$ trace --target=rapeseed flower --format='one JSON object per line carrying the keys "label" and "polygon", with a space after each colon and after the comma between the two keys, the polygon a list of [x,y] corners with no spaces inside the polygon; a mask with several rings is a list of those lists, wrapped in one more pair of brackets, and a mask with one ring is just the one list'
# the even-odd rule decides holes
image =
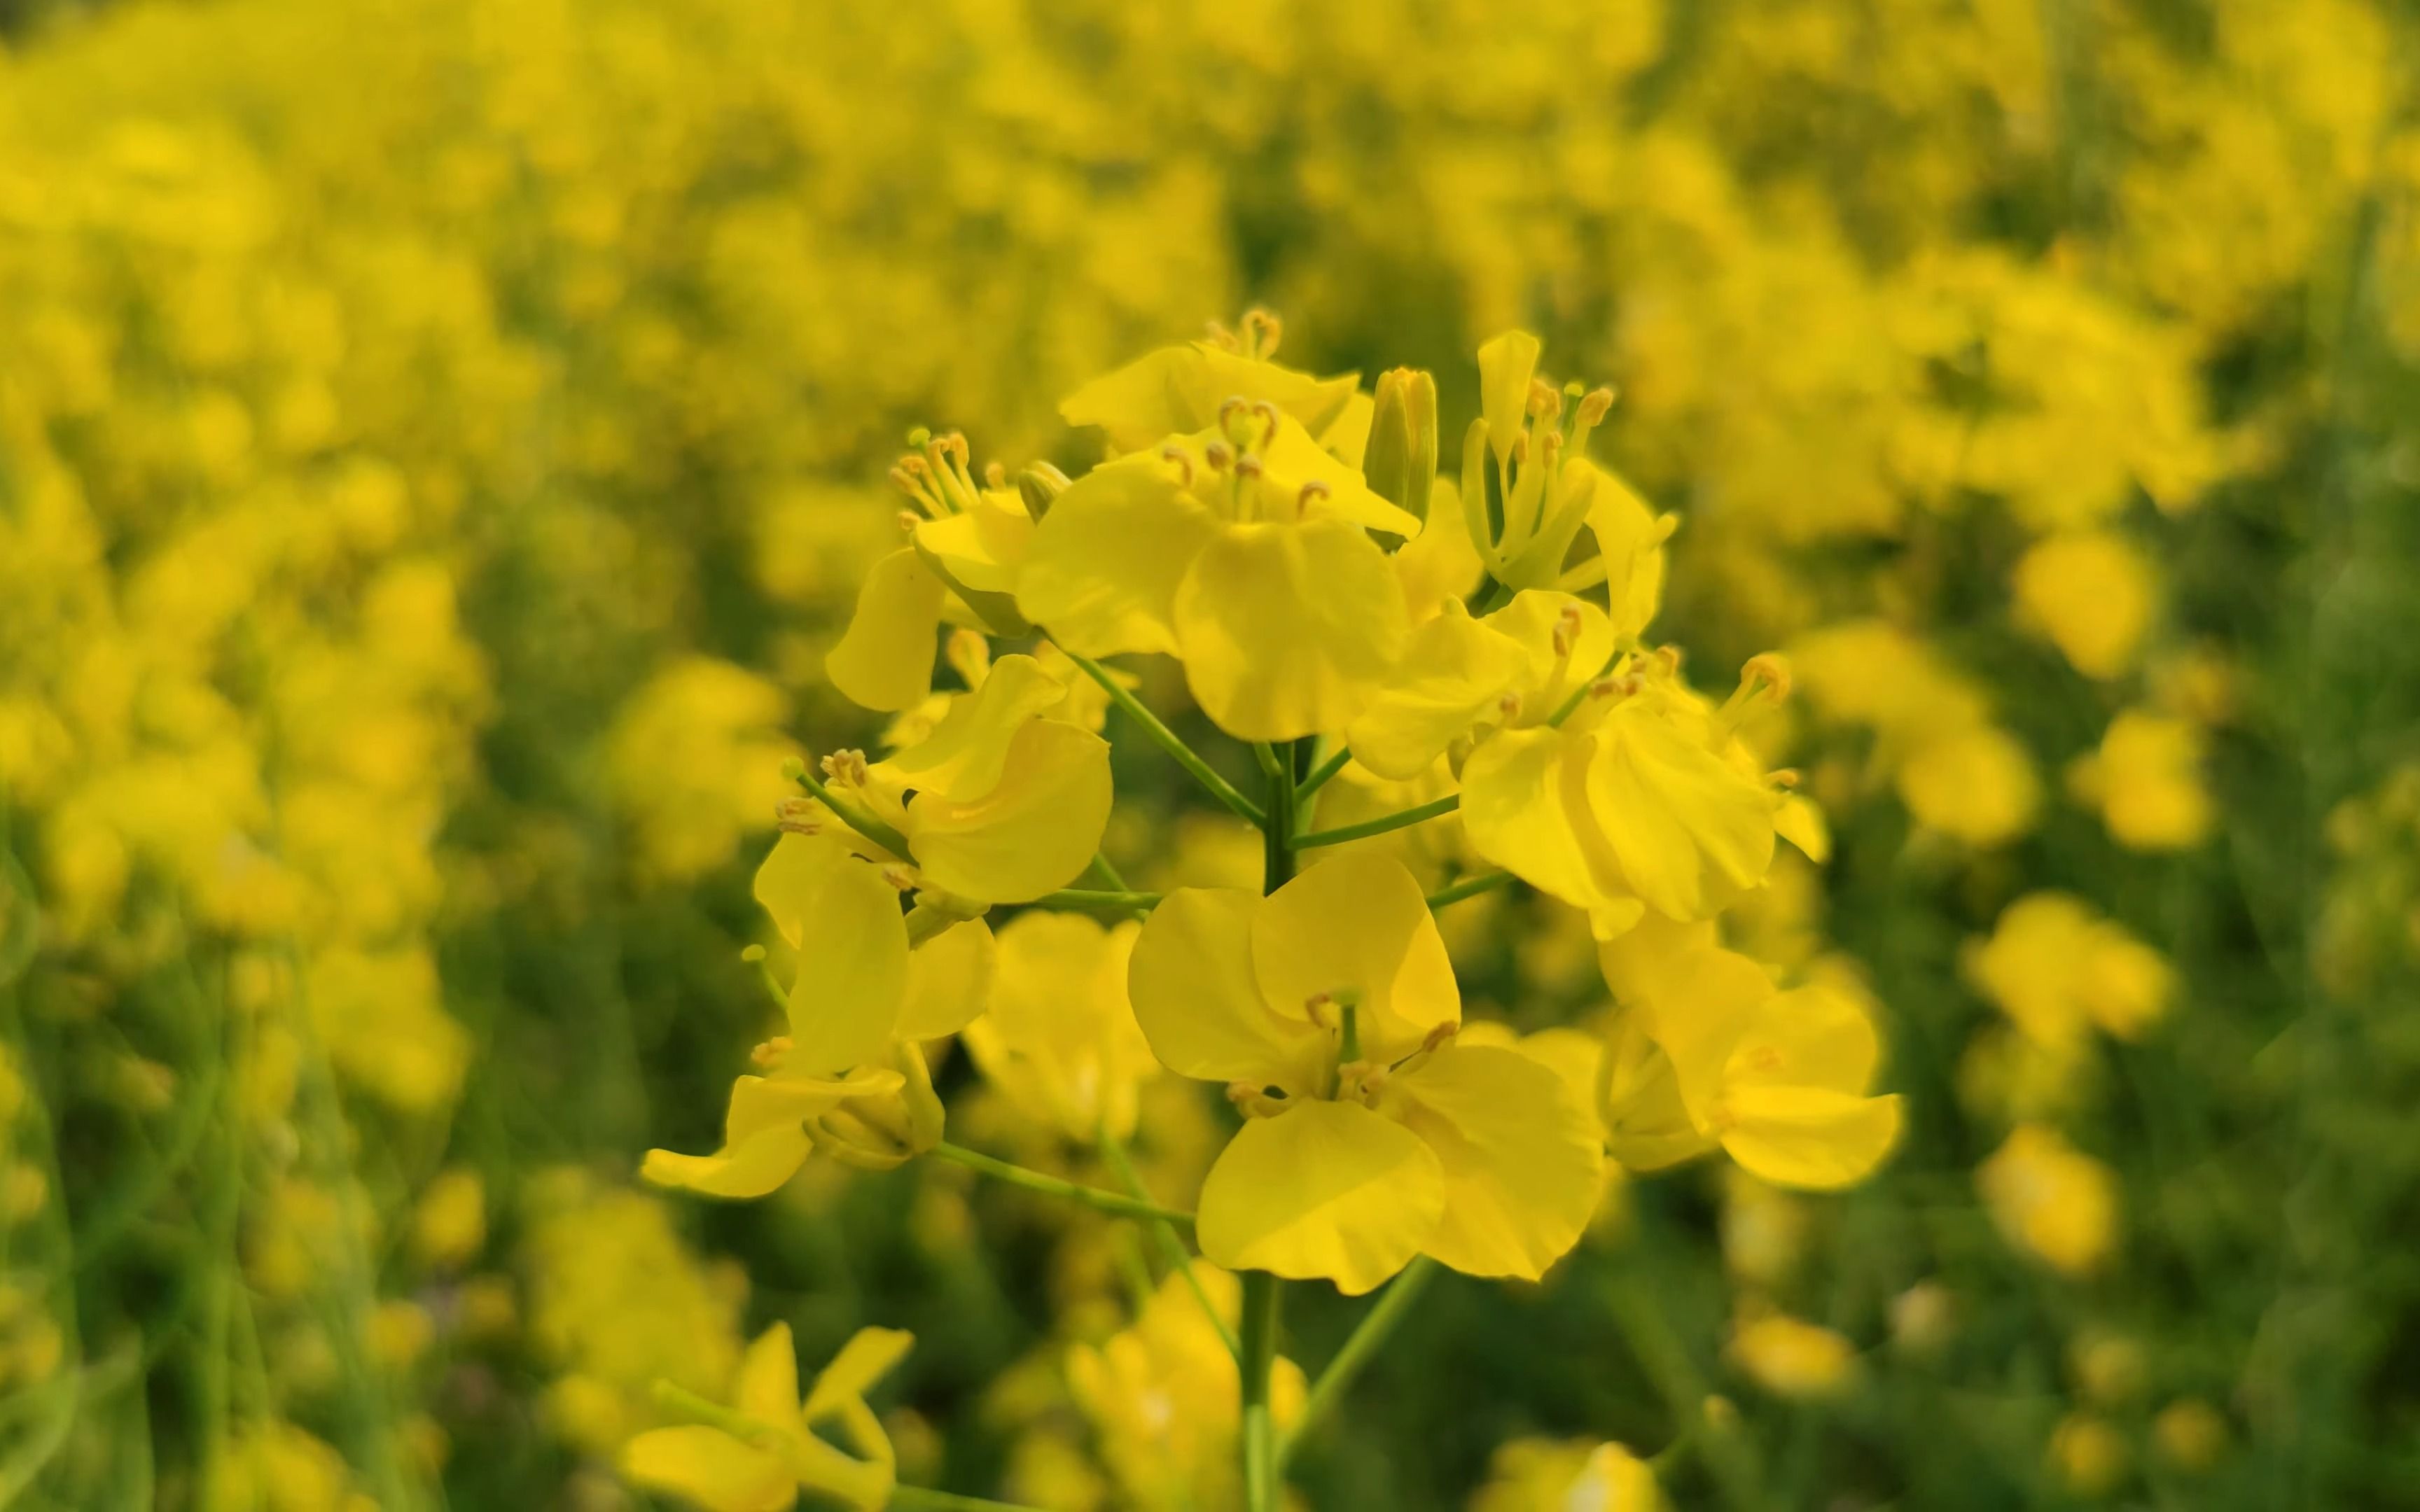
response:
{"label": "rapeseed flower", "polygon": [[2031,1039],[2051,1051],[2071,1049],[2093,1026],[2119,1040],[2138,1040],[2168,1011],[2176,993],[2175,972],[2159,953],[2072,895],[2046,890],[2023,897],[2004,909],[1988,940],[1970,941],[1962,959],[1967,976]]}
{"label": "rapeseed flower", "polygon": [[[889,1504],[897,1477],[892,1443],[864,1396],[913,1346],[911,1335],[894,1329],[861,1329],[800,1396],[795,1348],[788,1324],[776,1323],[749,1346],[733,1382],[731,1409],[714,1413],[713,1421],[651,1429],[628,1441],[619,1458],[624,1475],[643,1487],[677,1495],[708,1512],[788,1512],[802,1489],[858,1512],[875,1512]],[[827,1429],[842,1440],[851,1453],[820,1436]]]}
{"label": "rapeseed flower", "polygon": [[2034,1253],[2055,1269],[2073,1277],[2097,1271],[2112,1255],[2118,1240],[2118,1189],[2116,1176],[2105,1165],[2075,1149],[2059,1133],[2043,1125],[2021,1125],[1976,1172],[1976,1183],[1995,1223],[2011,1242]]}
{"label": "rapeseed flower", "polygon": [[1137,1017],[1159,1059],[1179,1074],[1225,1083],[1247,1120],[1205,1179],[1196,1222],[1203,1255],[1220,1265],[1331,1280],[1347,1294],[1369,1291],[1421,1253],[1468,1273],[1536,1278],[1576,1242],[1596,1203],[1602,1154],[1594,1124],[1557,1071],[1511,1048],[1455,1045],[1462,1007],[1451,967],[1418,884],[1400,863],[1378,856],[1341,856],[1314,865],[1265,898],[1242,890],[1183,888],[1169,894],[1154,911],[1135,947],[1131,981]]}
{"label": "rapeseed flower", "polygon": [[1078,1144],[1090,1144],[1105,1131],[1122,1140],[1134,1132],[1140,1083],[1159,1072],[1127,997],[1128,964],[1140,926],[1129,920],[1109,928],[1080,915],[1032,911],[1020,915],[1001,929],[986,1012],[965,1026],[965,1043],[984,1073],[1027,1118]]}

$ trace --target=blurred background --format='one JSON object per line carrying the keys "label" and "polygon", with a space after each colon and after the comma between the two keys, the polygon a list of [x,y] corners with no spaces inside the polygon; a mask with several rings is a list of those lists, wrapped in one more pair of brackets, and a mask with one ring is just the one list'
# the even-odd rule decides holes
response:
{"label": "blurred background", "polygon": [[[1832,865],[1781,871],[1745,920],[1758,955],[1870,996],[1910,1131],[1873,1183],[1818,1200],[1708,1166],[1615,1186],[1593,1234],[1542,1288],[1439,1280],[1296,1476],[1316,1508],[1528,1508],[1526,1473],[1597,1439],[1664,1450],[1677,1505],[1734,1508],[2412,1507],[2420,1490],[2420,25],[2407,0],[1641,0],[1514,9],[1477,1],[246,0],[0,3],[0,1505],[273,1511],[643,1507],[610,1468],[662,1376],[714,1395],[756,1328],[787,1319],[811,1367],[861,1323],[912,1328],[920,1344],[880,1399],[908,1479],[1063,1509],[1191,1506],[1190,1438],[1156,1433],[1096,1366],[1132,1334],[1122,1231],[943,1169],[807,1173],[762,1204],[666,1199],[633,1179],[649,1144],[706,1149],[766,1005],[744,947],[783,756],[879,740],[819,673],[865,564],[896,538],[883,474],[913,424],[965,427],[979,460],[1087,459],[1052,408],[1079,380],[1259,301],[1286,317],[1282,361],[1323,372],[1433,367],[1451,436],[1476,409],[1475,344],[1514,323],[1544,335],[1548,371],[1621,390],[1594,450],[1682,520],[1662,634],[1719,690],[1743,656],[1782,647],[1800,684],[1781,741],[1838,832]],[[1590,1022],[1606,998],[1583,926],[1514,892],[1447,915],[1469,999],[1524,1029]],[[1258,865],[1167,763],[1123,743],[1111,854],[1143,887]],[[1175,1082],[1148,1088],[1140,1146],[1163,1196],[1181,1197],[1219,1138],[1215,1111]],[[940,1072],[957,1140],[1097,1180],[952,1057]],[[1289,1353],[1315,1371],[1359,1310],[1308,1286],[1291,1299]],[[1144,666],[1146,696],[1174,710],[1182,683]]]}

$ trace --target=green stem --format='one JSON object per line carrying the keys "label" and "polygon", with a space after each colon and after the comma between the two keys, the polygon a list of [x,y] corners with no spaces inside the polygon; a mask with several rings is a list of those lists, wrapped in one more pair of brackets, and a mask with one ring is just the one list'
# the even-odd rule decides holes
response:
{"label": "green stem", "polygon": [[[1234,1332],[1214,1302],[1191,1263],[1191,1255],[1171,1224],[1154,1221],[1151,1227],[1169,1265],[1182,1275],[1230,1355],[1240,1358],[1241,1347]],[[1147,1203],[1153,1199],[1121,1138],[1104,1123],[1099,1135],[1099,1144],[1104,1159],[1134,1199]]]}
{"label": "green stem", "polygon": [[1342,747],[1313,771],[1295,791],[1297,802],[1313,795],[1336,776],[1350,763],[1352,756],[1350,748]]}
{"label": "green stem", "polygon": [[1029,1169],[943,1141],[927,1153],[1028,1190],[1073,1200],[1119,1216],[1191,1226],[1194,1215]]}
{"label": "green stem", "polygon": [[1685,1346],[1674,1334],[1664,1313],[1664,1304],[1641,1286],[1634,1262],[1612,1277],[1603,1293],[1623,1339],[1663,1399],[1679,1433],[1695,1439],[1705,1468],[1726,1504],[1739,1512],[1750,1512],[1763,1505],[1761,1467],[1753,1445],[1733,1427],[1708,1417],[1705,1409],[1710,1385],[1695,1365]]}
{"label": "green stem", "polygon": [[1559,728],[1579,706],[1596,684],[1610,673],[1630,648],[1619,645],[1595,676],[1573,690],[1546,721],[1549,727]]}
{"label": "green stem", "polygon": [[1100,909],[1120,911],[1137,909],[1146,910],[1159,903],[1161,895],[1156,892],[1137,891],[1115,891],[1066,888],[1039,896],[1032,901],[1034,906],[1073,910]]}
{"label": "green stem", "polygon": [[1276,1512],[1280,1504],[1281,1453],[1276,1438],[1271,1398],[1271,1382],[1280,1312],[1281,1282],[1276,1275],[1263,1272],[1248,1272],[1243,1274],[1241,1385],[1243,1470],[1248,1512]]}
{"label": "green stem", "polygon": [[1515,880],[1513,874],[1507,872],[1498,872],[1463,879],[1427,895],[1428,905],[1433,909],[1506,887]]}
{"label": "green stem", "polygon": [[1096,877],[1108,890],[1127,891],[1127,885],[1118,869],[1109,859],[1105,852],[1097,852],[1087,869],[1086,875]]}
{"label": "green stem", "polygon": [[810,765],[800,762],[791,774],[835,815],[858,832],[901,860],[910,859],[911,854],[907,840],[900,832],[851,800],[840,796],[819,779]]}
{"label": "green stem", "polygon": [[1294,849],[1301,850],[1341,843],[1403,828],[1458,810],[1462,795],[1454,794],[1414,808],[1357,824],[1295,836],[1292,843]]}
{"label": "green stem", "polygon": [[1210,767],[1208,764],[1133,695],[1093,660],[1061,647],[1063,653],[1107,692],[1110,700],[1225,806],[1255,825],[1266,824],[1262,809]]}
{"label": "green stem", "polygon": [[1311,1388],[1294,1426],[1280,1453],[1280,1464],[1290,1458],[1297,1444],[1333,1411],[1359,1373],[1403,1319],[1437,1269],[1435,1262],[1423,1256],[1413,1258],[1367,1313]]}

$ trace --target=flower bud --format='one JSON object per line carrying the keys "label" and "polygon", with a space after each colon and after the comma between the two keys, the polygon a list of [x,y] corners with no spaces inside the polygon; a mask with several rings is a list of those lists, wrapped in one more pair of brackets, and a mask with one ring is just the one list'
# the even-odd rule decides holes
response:
{"label": "flower bud", "polygon": [[1377,380],[1374,409],[1362,469],[1371,489],[1410,513],[1424,517],[1437,465],[1438,445],[1435,383],[1426,371],[1398,368],[1383,373]]}

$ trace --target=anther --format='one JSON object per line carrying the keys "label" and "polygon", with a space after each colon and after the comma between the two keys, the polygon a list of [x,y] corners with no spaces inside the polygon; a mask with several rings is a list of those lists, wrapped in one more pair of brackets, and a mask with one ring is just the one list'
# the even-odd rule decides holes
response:
{"label": "anther", "polygon": [[1552,645],[1555,656],[1559,658],[1570,656],[1584,626],[1584,617],[1577,605],[1566,605],[1559,616],[1553,634]]}
{"label": "anther", "polygon": [[1281,413],[1274,404],[1264,399],[1254,402],[1251,407],[1251,415],[1264,421],[1265,426],[1262,439],[1262,445],[1265,448],[1271,444],[1281,424],[1282,419]]}
{"label": "anther", "polygon": [[1189,486],[1193,479],[1193,466],[1189,455],[1181,446],[1171,444],[1163,448],[1160,455],[1162,460],[1174,464],[1180,470],[1180,486]]}
{"label": "anther", "polygon": [[1213,471],[1223,471],[1233,461],[1233,452],[1224,440],[1213,440],[1203,448],[1203,460]]}
{"label": "anther", "polygon": [[867,759],[861,749],[841,749],[824,757],[820,764],[828,780],[837,784],[861,785],[867,780],[869,773]]}
{"label": "anther", "polygon": [[789,1036],[775,1036],[754,1046],[750,1053],[751,1063],[760,1067],[769,1067],[781,1061],[792,1049],[793,1041]]}
{"label": "anther", "polygon": [[1518,717],[1524,702],[1518,694],[1507,692],[1497,697],[1497,707],[1500,718],[1508,723]]}
{"label": "anther", "polygon": [[1003,490],[1007,486],[1007,477],[1004,467],[997,459],[986,463],[984,472],[984,476],[986,487],[993,490]]}
{"label": "anther", "polygon": [[791,797],[778,800],[774,807],[777,828],[783,832],[810,836],[819,833],[823,827],[824,812],[819,804],[804,797]]}
{"label": "anther", "polygon": [[1526,410],[1532,416],[1551,419],[1559,416],[1563,397],[1553,386],[1542,378],[1532,377],[1527,400]]}
{"label": "anther", "polygon": [[1325,500],[1331,497],[1330,487],[1323,481],[1315,479],[1307,482],[1302,486],[1297,498],[1297,516],[1304,514],[1314,500]]}
{"label": "anther", "polygon": [[1803,779],[1802,773],[1797,769],[1784,767],[1766,773],[1766,780],[1773,785],[1785,791],[1797,789]]}
{"label": "anther", "polygon": [[1322,992],[1313,995],[1306,999],[1304,1005],[1305,1013],[1314,1025],[1324,1030],[1331,1029],[1335,1026],[1326,1011],[1335,1005],[1335,998],[1331,993]]}
{"label": "anther", "polygon": [[1236,412],[1248,408],[1249,402],[1242,395],[1233,393],[1221,402],[1218,411],[1218,428],[1223,432],[1227,432],[1233,417]]}
{"label": "anther", "polygon": [[923,522],[923,517],[913,511],[904,509],[897,512],[895,517],[898,527],[905,532],[912,533],[920,524]]}
{"label": "anther", "polygon": [[1755,683],[1770,689],[1776,700],[1786,700],[1792,691],[1792,680],[1788,662],[1779,654],[1765,653],[1750,657],[1744,665],[1742,671],[1742,685]]}
{"label": "anther", "polygon": [[1581,425],[1592,428],[1603,422],[1616,399],[1615,391],[1608,387],[1599,387],[1588,393],[1579,402],[1576,412],[1577,421]]}
{"label": "anther", "polygon": [[1247,452],[1239,455],[1235,460],[1235,471],[1240,478],[1256,479],[1263,475],[1264,467],[1260,457],[1254,454]]}
{"label": "anther", "polygon": [[915,870],[904,864],[895,862],[883,865],[876,870],[884,882],[902,893],[913,891],[921,885],[921,878]]}

